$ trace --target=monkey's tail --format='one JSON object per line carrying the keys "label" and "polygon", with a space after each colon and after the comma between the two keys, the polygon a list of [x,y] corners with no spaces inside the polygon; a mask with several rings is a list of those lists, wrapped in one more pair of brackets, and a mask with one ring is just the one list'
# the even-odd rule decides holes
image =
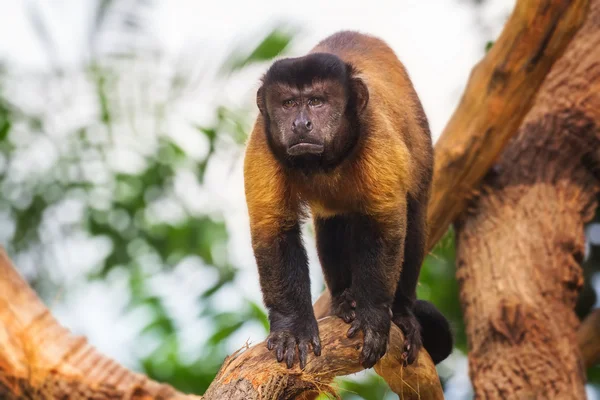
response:
{"label": "monkey's tail", "polygon": [[421,326],[421,334],[424,348],[425,348],[436,365],[448,357],[452,351],[453,347],[453,336],[449,322],[439,310],[430,302],[422,300],[416,300],[413,307],[413,312]]}

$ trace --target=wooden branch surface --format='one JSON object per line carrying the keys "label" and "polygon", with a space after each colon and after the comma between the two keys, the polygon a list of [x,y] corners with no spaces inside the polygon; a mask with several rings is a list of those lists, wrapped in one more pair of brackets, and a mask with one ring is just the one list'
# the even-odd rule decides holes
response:
{"label": "wooden branch surface", "polygon": [[[430,249],[464,207],[464,200],[488,169],[519,124],[543,78],[582,22],[587,3],[583,0],[564,1],[519,0],[515,10],[493,48],[473,71],[461,102],[436,146],[436,163],[429,218],[431,232]],[[50,390],[58,395],[75,390],[102,398],[154,398],[173,399],[186,398],[169,387],[153,382],[140,375],[130,372],[99,354],[82,339],[71,335],[57,323],[33,292],[10,267],[3,253],[0,262],[0,393],[9,398],[20,391]],[[316,388],[325,389],[333,376],[345,375],[361,369],[357,363],[362,336],[350,340],[344,337],[348,326],[335,318],[323,318],[319,324],[324,345],[322,358],[310,358],[311,368],[321,368],[302,372],[282,370],[266,352],[264,341],[227,360],[206,395],[205,399],[217,393],[228,393],[231,399],[268,398],[264,388],[271,388],[282,399],[293,398]],[[403,340],[400,330],[393,326],[391,333],[390,352],[374,369],[386,379],[394,392],[402,395],[404,399],[421,398],[442,399],[441,388],[434,366],[426,352],[422,351],[416,365],[402,369],[398,362],[398,349]],[[327,302],[325,296],[316,303],[326,315]]]}
{"label": "wooden branch surface", "polygon": [[[284,399],[294,399],[304,392],[317,392],[335,393],[334,387],[329,386],[334,377],[358,372],[363,369],[358,362],[362,344],[362,334],[350,339],[340,332],[346,332],[349,326],[337,317],[325,317],[319,320],[323,350],[320,357],[310,356],[304,371],[296,365],[289,371],[283,363],[278,363],[263,343],[252,347],[226,360],[220,372],[204,395],[204,400],[229,399],[233,400]],[[394,325],[391,330],[391,344],[388,352],[375,368],[379,374],[394,385],[390,388],[404,399],[444,399],[443,394],[434,365],[426,352],[420,352],[415,367],[403,368],[401,362],[403,336],[401,330]]]}

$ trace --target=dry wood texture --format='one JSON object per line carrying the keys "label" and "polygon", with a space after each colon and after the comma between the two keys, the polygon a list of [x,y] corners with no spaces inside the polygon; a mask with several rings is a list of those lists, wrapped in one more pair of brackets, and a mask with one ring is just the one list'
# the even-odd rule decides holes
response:
{"label": "dry wood texture", "polygon": [[580,265],[584,252],[584,223],[593,217],[599,185],[600,167],[600,0],[593,0],[586,22],[560,60],[556,63],[542,86],[534,104],[514,139],[503,153],[493,172],[486,177],[479,196],[470,206],[468,215],[457,224],[458,242],[458,277],[469,345],[470,374],[477,397],[483,399],[530,398],[584,399],[585,370],[578,344],[579,338],[589,364],[597,359],[598,345],[589,339],[598,323],[592,318],[583,325],[578,337],[577,330],[579,323],[573,309],[583,281]]}
{"label": "dry wood texture", "polygon": [[[569,42],[582,21],[587,7],[586,0],[561,1],[519,0],[515,9],[502,34],[492,49],[474,70],[459,106],[436,146],[436,164],[430,213],[431,247],[463,208],[466,195],[475,187],[521,121],[544,76]],[[130,372],[98,354],[81,339],[74,338],[54,320],[32,291],[11,269],[3,254],[0,265],[0,394],[9,398],[16,398],[15,392],[47,390],[58,395],[73,392],[89,394],[94,398],[185,398],[170,387],[153,382]],[[315,389],[325,390],[333,376],[349,374],[360,369],[357,363],[362,336],[350,340],[345,338],[346,325],[334,318],[325,318],[319,321],[324,348],[322,357],[310,358],[308,371],[284,370],[266,352],[262,342],[228,359],[203,399],[287,399]],[[421,352],[417,365],[402,369],[397,361],[402,338],[401,332],[393,326],[389,354],[374,368],[403,399],[442,399],[441,387],[434,366],[425,351]],[[316,306],[321,316],[327,314],[328,304],[325,293]]]}
{"label": "dry wood texture", "polygon": [[[285,364],[278,363],[262,343],[245,351],[225,362],[220,372],[204,396],[204,400],[231,399],[294,399],[304,391],[332,392],[329,385],[335,376],[354,373],[363,370],[358,361],[361,350],[362,336],[350,339],[339,332],[345,332],[349,327],[338,317],[326,317],[319,320],[323,350],[321,357],[310,357],[304,372],[296,366],[290,371],[286,369]],[[434,365],[426,352],[420,353],[415,366],[403,369],[401,360],[403,337],[401,331],[393,325],[391,332],[391,344],[388,352],[374,369],[389,383],[392,390],[404,399],[443,399],[443,394]],[[311,398],[310,393],[303,398]]]}

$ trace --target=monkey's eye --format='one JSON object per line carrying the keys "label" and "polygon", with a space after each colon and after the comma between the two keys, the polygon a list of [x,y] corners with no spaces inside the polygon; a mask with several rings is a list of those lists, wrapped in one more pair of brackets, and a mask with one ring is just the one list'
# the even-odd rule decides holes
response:
{"label": "monkey's eye", "polygon": [[316,97],[312,97],[311,99],[310,97],[308,104],[313,107],[318,107],[322,105],[323,103],[323,99]]}
{"label": "monkey's eye", "polygon": [[283,101],[282,105],[285,109],[289,109],[294,106],[295,102],[293,99],[290,99]]}

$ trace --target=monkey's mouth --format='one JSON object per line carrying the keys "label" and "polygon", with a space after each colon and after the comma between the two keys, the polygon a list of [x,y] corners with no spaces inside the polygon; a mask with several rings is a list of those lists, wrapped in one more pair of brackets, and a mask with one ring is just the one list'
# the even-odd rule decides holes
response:
{"label": "monkey's mouth", "polygon": [[324,149],[324,145],[311,143],[302,142],[291,146],[287,150],[288,155],[293,156],[298,156],[302,155],[311,154],[318,155],[323,153]]}

